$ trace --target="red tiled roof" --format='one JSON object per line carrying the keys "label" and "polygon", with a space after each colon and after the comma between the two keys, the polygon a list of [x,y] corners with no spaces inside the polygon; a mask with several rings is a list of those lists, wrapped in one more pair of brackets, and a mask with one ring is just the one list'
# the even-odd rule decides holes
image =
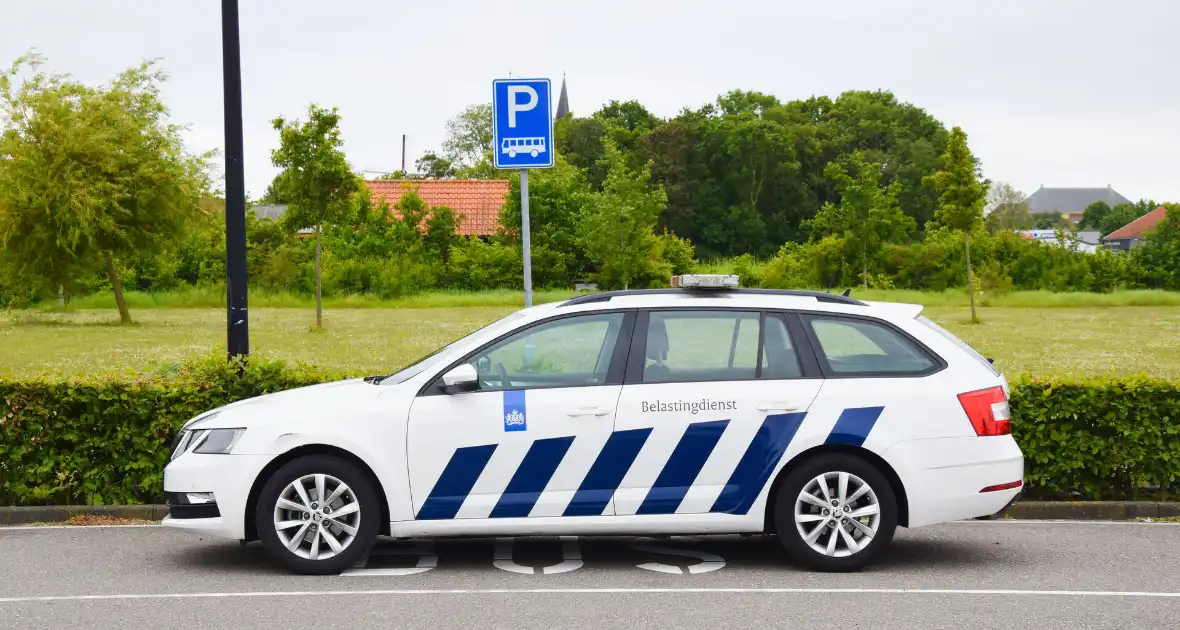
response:
{"label": "red tiled roof", "polygon": [[1166,208],[1162,206],[1139,218],[1111,233],[1104,237],[1103,240],[1133,239],[1142,238],[1146,233],[1155,229],[1157,225],[1165,219],[1166,215]]}
{"label": "red tiled roof", "polygon": [[376,204],[383,196],[391,207],[395,205],[409,186],[417,187],[419,195],[428,206],[447,206],[463,217],[458,226],[457,233],[464,236],[475,235],[481,236],[492,235],[498,231],[498,216],[509,190],[509,182],[505,180],[367,180],[366,184]]}

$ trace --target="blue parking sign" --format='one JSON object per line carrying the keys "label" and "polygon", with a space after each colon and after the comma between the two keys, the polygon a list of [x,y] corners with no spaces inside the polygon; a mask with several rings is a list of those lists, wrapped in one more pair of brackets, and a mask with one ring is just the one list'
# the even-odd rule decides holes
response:
{"label": "blue parking sign", "polygon": [[504,169],[549,168],[554,165],[553,126],[551,84],[549,79],[498,79],[493,82],[493,145],[494,167]]}

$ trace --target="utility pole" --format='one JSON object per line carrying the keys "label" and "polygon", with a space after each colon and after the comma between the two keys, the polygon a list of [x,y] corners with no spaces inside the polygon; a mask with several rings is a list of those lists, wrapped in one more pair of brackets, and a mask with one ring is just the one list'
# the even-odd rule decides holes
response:
{"label": "utility pole", "polygon": [[403,174],[403,177],[405,177],[406,171],[406,134],[402,134],[402,143],[401,166],[401,170]]}
{"label": "utility pole", "polygon": [[226,181],[226,206],[225,210],[226,242],[227,336],[228,359],[245,358],[249,353],[247,298],[246,239],[243,130],[238,0],[222,0],[222,38]]}

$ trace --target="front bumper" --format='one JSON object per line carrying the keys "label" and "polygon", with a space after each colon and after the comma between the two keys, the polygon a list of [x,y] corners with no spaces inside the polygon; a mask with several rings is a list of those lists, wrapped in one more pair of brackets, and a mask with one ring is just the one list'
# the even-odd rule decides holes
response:
{"label": "front bumper", "polygon": [[239,540],[247,538],[245,530],[246,511],[250,492],[261,471],[273,457],[269,455],[210,455],[187,452],[169,463],[164,472],[164,490],[172,498],[175,494],[194,493],[210,493],[214,494],[216,515],[209,506],[170,505],[171,515],[163,520],[163,525],[207,536]]}

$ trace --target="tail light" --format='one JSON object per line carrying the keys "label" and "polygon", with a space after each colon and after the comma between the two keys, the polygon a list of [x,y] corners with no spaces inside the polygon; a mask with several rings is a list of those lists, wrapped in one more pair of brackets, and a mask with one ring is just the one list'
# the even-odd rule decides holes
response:
{"label": "tail light", "polygon": [[1011,433],[1010,416],[1009,406],[1006,393],[1001,386],[964,393],[958,395],[959,400],[975,431],[978,436],[990,436],[1007,435]]}

